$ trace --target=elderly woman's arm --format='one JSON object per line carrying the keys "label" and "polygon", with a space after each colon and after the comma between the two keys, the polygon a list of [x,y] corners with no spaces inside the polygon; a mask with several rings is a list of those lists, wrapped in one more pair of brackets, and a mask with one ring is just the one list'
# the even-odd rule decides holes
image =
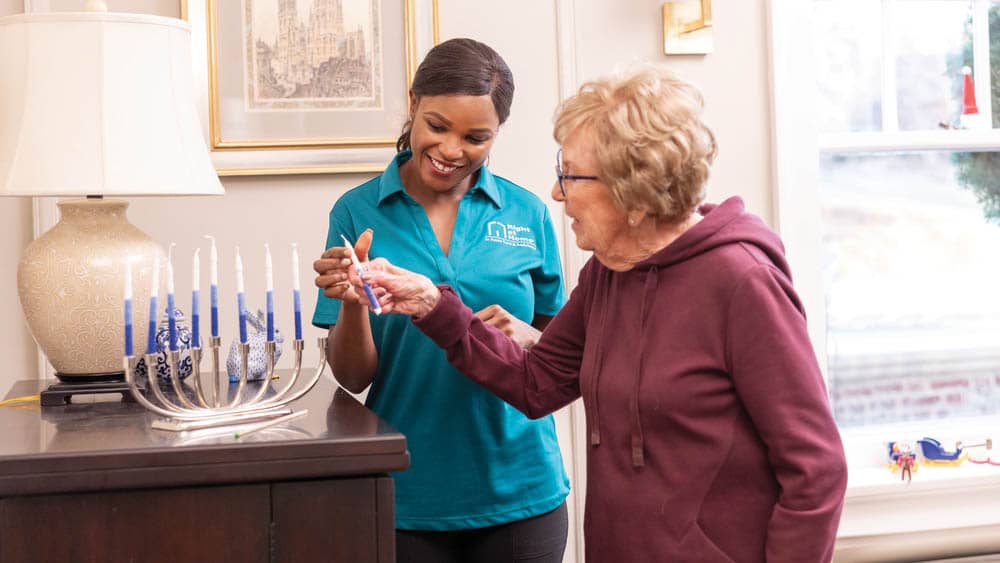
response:
{"label": "elderly woman's arm", "polygon": [[529,350],[524,349],[500,330],[485,323],[470,311],[449,286],[434,287],[428,278],[395,267],[379,258],[373,262],[371,271],[367,278],[379,294],[383,310],[411,315],[416,326],[446,351],[449,361],[461,372],[530,417],[537,418],[559,409],[580,396],[578,380],[583,351],[585,321],[580,296],[582,289],[578,287],[562,310],[546,328],[537,344]]}
{"label": "elderly woman's arm", "polygon": [[823,380],[807,332],[805,318],[799,301],[786,277],[771,266],[759,265],[750,272],[735,291],[730,302],[727,346],[729,367],[738,393],[768,451],[771,466],[781,486],[781,495],[769,522],[767,541],[767,561],[830,561],[844,497],[847,473],[845,458],[838,430],[832,417]]}
{"label": "elderly woman's arm", "polygon": [[579,314],[579,304],[571,300],[543,332],[540,341],[530,350],[525,350],[499,330],[482,322],[459,299],[450,287],[442,286],[440,301],[434,309],[420,319],[414,319],[414,324],[446,351],[449,361],[461,372],[530,417],[536,418],[549,414],[571,402],[580,396],[578,377],[583,345],[582,322],[574,322],[570,319]]}

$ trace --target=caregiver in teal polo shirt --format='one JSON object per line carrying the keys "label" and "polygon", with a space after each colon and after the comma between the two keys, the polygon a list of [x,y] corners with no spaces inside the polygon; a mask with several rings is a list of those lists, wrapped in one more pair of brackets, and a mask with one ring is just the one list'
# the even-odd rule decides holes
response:
{"label": "caregiver in teal polo shirt", "polygon": [[[365,404],[406,435],[412,467],[395,475],[397,529],[448,531],[492,526],[543,514],[561,506],[569,490],[551,416],[533,421],[454,370],[441,350],[402,315],[370,316],[371,329],[378,356],[378,367]],[[398,154],[383,174],[345,193],[331,211],[326,247],[342,246],[341,234],[354,242],[368,227],[375,231],[369,257],[384,257],[396,265],[428,276],[434,283],[449,284],[474,311],[496,304],[529,324],[535,315],[554,316],[564,302],[558,246],[547,208],[535,194],[491,172],[483,164],[474,183],[461,200],[448,255],[441,250],[424,209],[405,191],[398,168],[413,156],[408,149]],[[312,324],[324,329],[336,323],[342,301],[326,297],[321,289]]]}

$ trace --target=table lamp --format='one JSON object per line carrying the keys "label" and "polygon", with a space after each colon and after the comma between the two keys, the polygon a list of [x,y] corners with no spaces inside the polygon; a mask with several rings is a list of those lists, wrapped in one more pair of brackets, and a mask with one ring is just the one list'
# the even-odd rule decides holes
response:
{"label": "table lamp", "polygon": [[[212,164],[196,112],[192,77],[190,27],[182,20],[149,15],[108,13],[100,5],[92,11],[12,15],[0,20],[0,195],[79,197],[59,202],[61,221],[25,249],[17,274],[19,297],[30,332],[64,383],[122,380],[124,268],[131,269],[137,303],[149,298],[154,257],[166,262],[162,247],[126,219],[127,202],[103,196],[160,196],[224,194]],[[136,307],[136,341],[145,343],[149,318],[143,307]]]}

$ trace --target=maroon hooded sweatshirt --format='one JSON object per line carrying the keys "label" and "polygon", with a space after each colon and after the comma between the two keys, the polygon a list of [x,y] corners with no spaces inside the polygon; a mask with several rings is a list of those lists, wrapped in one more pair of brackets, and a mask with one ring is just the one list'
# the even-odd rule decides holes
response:
{"label": "maroon hooded sweatshirt", "polygon": [[586,558],[590,562],[757,561],[808,563],[830,561],[844,496],[847,472],[844,453],[807,331],[803,308],[794,290],[780,239],[735,196],[718,206],[701,206],[702,220],[661,251],[626,272],[613,272],[592,258],[581,271],[578,287],[530,352],[521,349],[499,331],[483,324],[445,285],[439,305],[415,324],[444,349],[456,368],[532,418],[544,416],[582,396],[587,417],[588,442],[585,529]]}

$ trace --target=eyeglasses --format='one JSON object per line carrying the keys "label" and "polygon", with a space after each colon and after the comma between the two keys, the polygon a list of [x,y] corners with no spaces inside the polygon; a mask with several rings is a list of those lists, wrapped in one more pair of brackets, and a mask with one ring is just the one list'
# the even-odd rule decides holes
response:
{"label": "eyeglasses", "polygon": [[570,180],[599,180],[598,176],[563,174],[561,165],[562,161],[561,156],[562,151],[560,148],[557,152],[557,159],[555,169],[560,189],[563,197],[567,197],[567,190],[565,186],[565,181]]}

